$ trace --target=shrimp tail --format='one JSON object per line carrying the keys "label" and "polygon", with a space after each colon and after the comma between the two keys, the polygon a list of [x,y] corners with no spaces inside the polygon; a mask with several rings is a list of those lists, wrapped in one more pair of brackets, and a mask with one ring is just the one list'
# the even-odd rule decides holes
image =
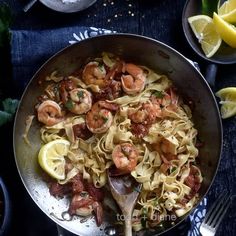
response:
{"label": "shrimp tail", "polygon": [[97,225],[98,226],[100,226],[102,224],[104,216],[104,214],[102,206],[100,202],[95,201],[92,205],[94,213],[95,213],[95,217]]}

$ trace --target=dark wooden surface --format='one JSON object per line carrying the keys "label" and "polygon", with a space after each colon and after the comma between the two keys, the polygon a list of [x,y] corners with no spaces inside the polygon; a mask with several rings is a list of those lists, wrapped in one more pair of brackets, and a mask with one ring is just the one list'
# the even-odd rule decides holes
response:
{"label": "dark wooden surface", "polygon": [[[195,54],[187,43],[182,30],[181,20],[182,10],[186,0],[96,0],[98,2],[85,11],[71,14],[66,14],[55,12],[47,8],[38,2],[29,12],[25,13],[21,10],[28,1],[22,0],[8,0],[7,2],[12,10],[14,19],[12,29],[26,29],[30,30],[43,29],[50,29],[69,26],[92,26],[115,30],[118,32],[126,32],[140,34],[154,38],[166,43],[179,51],[184,55],[193,60],[198,62],[203,74],[208,63]],[[38,208],[33,202],[24,188],[16,170],[12,148],[12,123],[1,128],[0,136],[1,140],[1,148],[2,152],[0,166],[0,173],[8,185],[11,196],[13,207],[13,215],[11,231],[9,235],[23,235],[27,236],[48,235],[56,235],[56,227]],[[217,175],[208,195],[210,205],[221,192],[226,189],[236,194],[236,118],[234,117],[223,121],[224,135],[224,142],[221,163]],[[226,66],[219,66],[217,75],[216,86],[216,90],[225,87],[232,86],[236,86],[236,74],[235,65],[230,65]],[[218,231],[217,236],[221,235],[236,236],[236,211],[235,204],[232,204],[231,208],[221,225]],[[6,92],[14,97],[10,90]],[[1,3],[5,1],[0,0]]]}

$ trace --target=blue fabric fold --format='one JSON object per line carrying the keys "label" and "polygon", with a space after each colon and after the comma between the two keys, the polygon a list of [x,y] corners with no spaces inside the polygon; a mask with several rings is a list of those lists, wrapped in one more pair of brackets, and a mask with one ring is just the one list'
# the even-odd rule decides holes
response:
{"label": "blue fabric fold", "polygon": [[21,94],[29,81],[37,70],[54,54],[58,51],[69,45],[86,38],[108,33],[114,33],[114,31],[99,28],[89,27],[69,27],[65,28],[55,29],[51,30],[35,31],[17,30],[11,31],[11,58],[13,69],[13,79],[19,95]]}
{"label": "blue fabric fold", "polygon": [[[12,36],[11,43],[11,56],[13,71],[13,80],[19,96],[22,94],[26,86],[36,71],[54,54],[65,47],[69,45],[90,37],[108,33],[115,33],[115,31],[91,27],[69,27],[50,30],[36,31],[16,30],[11,32]],[[206,212],[207,200],[205,197],[202,202],[198,206],[185,221],[173,230],[166,234],[166,235],[200,236],[199,228]]]}

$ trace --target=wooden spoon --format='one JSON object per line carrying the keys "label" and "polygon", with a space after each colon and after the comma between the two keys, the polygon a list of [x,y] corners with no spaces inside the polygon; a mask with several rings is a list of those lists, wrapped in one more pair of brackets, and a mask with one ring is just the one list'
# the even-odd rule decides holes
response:
{"label": "wooden spoon", "polygon": [[142,185],[136,182],[134,178],[129,174],[130,175],[111,176],[108,170],[108,182],[110,186],[111,192],[113,196],[120,208],[122,212],[124,220],[125,220],[125,235],[128,236],[132,236],[132,216],[133,210],[141,190]]}

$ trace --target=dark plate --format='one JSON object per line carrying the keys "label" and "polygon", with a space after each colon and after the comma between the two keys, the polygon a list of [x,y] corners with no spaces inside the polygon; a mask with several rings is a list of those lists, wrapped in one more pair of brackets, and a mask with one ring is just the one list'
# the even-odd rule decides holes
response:
{"label": "dark plate", "polygon": [[[188,0],[185,5],[182,16],[182,24],[184,33],[187,40],[190,45],[197,54],[207,60],[215,63],[222,64],[231,64],[236,63],[236,49],[231,47],[227,45],[223,42],[220,48],[215,55],[210,58],[207,58],[203,52],[199,43],[190,26],[188,22],[188,17],[190,17],[196,15],[202,14],[202,7],[201,0]],[[211,16],[212,17],[213,16],[213,12]]]}

